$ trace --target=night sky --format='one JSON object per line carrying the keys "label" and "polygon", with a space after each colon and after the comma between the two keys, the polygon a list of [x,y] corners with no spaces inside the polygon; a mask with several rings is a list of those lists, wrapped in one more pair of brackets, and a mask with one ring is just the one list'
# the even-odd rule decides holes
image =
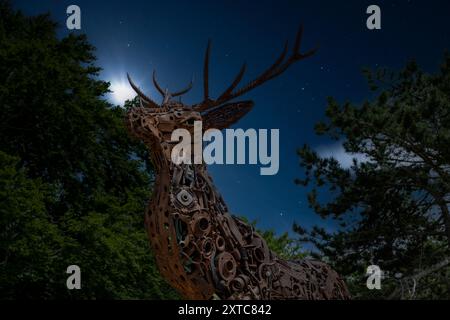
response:
{"label": "night sky", "polygon": [[[290,231],[294,220],[307,228],[317,224],[334,231],[334,222],[321,220],[308,206],[306,195],[308,190],[293,183],[294,178],[302,176],[295,149],[307,143],[324,156],[335,156],[345,167],[351,157],[345,154],[339,144],[314,134],[313,125],[324,118],[327,97],[332,96],[342,103],[347,100],[357,103],[372,98],[361,71],[363,67],[376,68],[380,66],[398,69],[413,57],[426,71],[437,71],[445,50],[450,48],[450,1],[420,1],[416,0],[380,1],[280,1],[92,1],[23,0],[13,1],[13,5],[27,14],[51,13],[52,18],[60,23],[59,35],[63,36],[71,32],[66,27],[66,8],[73,3],[81,8],[81,30],[75,33],[86,33],[90,42],[96,47],[97,65],[103,68],[99,78],[110,82],[115,89],[126,84],[126,72],[130,73],[138,85],[149,95],[158,101],[160,97],[151,83],[152,69],[157,69],[159,83],[175,91],[185,86],[194,74],[194,88],[182,98],[186,104],[201,102],[203,58],[207,40],[212,38],[212,48],[210,64],[210,91],[212,97],[217,97],[230,83],[244,61],[248,62],[244,83],[272,64],[281,51],[285,40],[293,42],[299,23],[304,25],[303,51],[319,45],[319,50],[315,56],[294,65],[281,76],[247,94],[242,98],[255,100],[255,108],[233,128],[280,128],[280,170],[276,176],[259,176],[259,165],[218,165],[210,167],[210,172],[232,213],[258,220],[258,227],[272,228],[279,232]],[[380,5],[382,13],[382,29],[371,31],[366,28],[366,8],[372,4]],[[119,103],[114,95],[104,97],[114,103]]]}

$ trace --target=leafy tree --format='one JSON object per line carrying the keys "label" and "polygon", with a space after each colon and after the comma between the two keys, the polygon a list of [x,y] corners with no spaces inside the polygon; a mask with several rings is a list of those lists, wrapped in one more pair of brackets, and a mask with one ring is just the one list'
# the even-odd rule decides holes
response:
{"label": "leafy tree", "polygon": [[21,291],[31,295],[46,292],[54,285],[54,275],[60,274],[63,269],[58,260],[58,255],[65,239],[56,226],[52,222],[46,212],[44,200],[48,191],[43,183],[38,180],[32,180],[27,178],[25,170],[18,168],[18,159],[10,156],[0,151],[0,226],[0,255],[2,259],[0,264],[1,297],[15,296],[17,292],[17,286],[21,287]]}
{"label": "leafy tree", "polygon": [[[13,11],[7,2],[0,1],[0,195],[0,227],[1,233],[0,256],[0,298],[173,298],[178,297],[160,277],[150,252],[143,224],[143,210],[151,189],[152,173],[145,146],[129,138],[123,124],[124,110],[109,104],[102,96],[108,92],[109,83],[97,79],[100,69],[95,66],[94,48],[88,43],[86,36],[71,34],[60,39],[56,35],[57,25],[46,15],[28,17],[19,12]],[[66,285],[66,267],[72,264],[81,266],[82,290],[67,290]]]}
{"label": "leafy tree", "polygon": [[[314,243],[323,257],[331,262],[346,277],[355,297],[368,298],[374,297],[409,298],[450,298],[450,283],[448,258],[450,247],[450,216],[449,212],[450,192],[450,88],[450,55],[446,54],[439,72],[431,74],[421,71],[415,62],[410,62],[401,72],[391,72],[383,68],[374,73],[365,70],[371,88],[376,92],[376,98],[358,105],[348,102],[341,105],[330,97],[326,113],[328,121],[317,124],[316,132],[342,142],[346,152],[359,155],[364,161],[354,159],[352,168],[343,168],[335,158],[322,158],[307,145],[297,151],[306,174],[296,182],[312,188],[308,198],[310,205],[321,217],[334,219],[342,225],[340,231],[330,234],[317,226],[308,232],[296,224],[295,229],[304,241],[310,241]],[[381,291],[369,291],[366,287],[366,267],[377,263],[385,273],[386,278]],[[329,196],[322,198],[318,189],[328,189]]]}
{"label": "leafy tree", "polygon": [[288,260],[299,260],[306,257],[306,253],[305,252],[297,240],[293,238],[286,232],[278,236],[273,230],[258,230],[257,232],[266,240],[268,247],[280,257],[280,258]]}

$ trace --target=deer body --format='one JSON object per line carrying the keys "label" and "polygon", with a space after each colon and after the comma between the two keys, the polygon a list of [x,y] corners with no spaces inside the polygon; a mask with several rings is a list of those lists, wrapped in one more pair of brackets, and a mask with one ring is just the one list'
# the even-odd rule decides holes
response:
{"label": "deer body", "polygon": [[313,261],[283,261],[270,251],[265,241],[254,231],[253,227],[230,214],[224,201],[216,189],[207,171],[205,164],[175,164],[171,159],[173,144],[171,134],[175,129],[184,128],[193,133],[193,121],[203,121],[204,128],[225,128],[248,112],[254,104],[250,100],[225,104],[229,100],[272,78],[285,70],[289,64],[313,54],[301,55],[297,53],[301,31],[296,40],[295,53],[286,64],[282,64],[287,49],[274,65],[260,77],[241,90],[233,91],[243,75],[243,68],[231,86],[216,100],[208,98],[208,74],[209,44],[206,55],[204,80],[205,98],[201,104],[190,107],[170,99],[186,92],[189,88],[173,94],[160,88],[154,75],[153,82],[164,98],[161,106],[142,93],[129,78],[130,83],[139,95],[140,105],[129,109],[127,119],[128,130],[135,136],[143,140],[149,148],[156,173],[154,190],[145,213],[145,225],[158,266],[164,278],[186,299],[209,299],[215,294],[224,299],[340,299],[349,297],[346,287],[336,272],[324,263]]}

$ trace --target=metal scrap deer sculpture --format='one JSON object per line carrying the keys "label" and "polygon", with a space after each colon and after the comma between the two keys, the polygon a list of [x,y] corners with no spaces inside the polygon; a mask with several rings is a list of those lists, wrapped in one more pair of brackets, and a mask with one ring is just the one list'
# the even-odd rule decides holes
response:
{"label": "metal scrap deer sculpture", "polygon": [[240,89],[236,89],[244,74],[246,67],[245,63],[230,86],[216,99],[210,98],[208,89],[210,46],[208,41],[204,64],[204,97],[202,102],[190,107],[172,99],[189,91],[192,86],[192,81],[186,89],[174,93],[161,89],[153,72],[154,85],[164,98],[160,105],[146,95],[136,86],[127,74],[129,82],[138,95],[140,103],[128,110],[126,122],[130,133],[143,141],[149,148],[156,173],[155,186],[145,214],[145,225],[158,266],[164,278],[186,299],[210,299],[215,294],[222,299],[347,299],[349,295],[345,284],[336,272],[324,263],[310,260],[284,261],[269,249],[265,241],[250,225],[230,214],[225,203],[207,172],[206,164],[174,164],[171,160],[171,151],[174,144],[171,140],[171,133],[178,128],[188,129],[193,135],[194,121],[202,121],[204,130],[212,128],[223,129],[234,123],[251,110],[253,101],[229,102],[283,73],[289,66],[314,54],[315,49],[303,54],[299,52],[303,28],[299,28],[292,54],[286,59],[288,49],[287,42],[282,53],[272,66],[255,79]]}

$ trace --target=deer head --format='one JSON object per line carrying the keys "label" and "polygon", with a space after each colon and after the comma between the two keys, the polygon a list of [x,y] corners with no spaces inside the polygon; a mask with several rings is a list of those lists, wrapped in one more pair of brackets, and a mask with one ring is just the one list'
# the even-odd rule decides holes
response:
{"label": "deer head", "polygon": [[202,121],[203,130],[214,128],[221,130],[228,127],[237,121],[251,110],[254,103],[250,100],[230,102],[257,87],[283,73],[291,64],[304,59],[314,54],[316,49],[311,50],[303,54],[299,53],[303,30],[301,25],[297,34],[292,53],[287,59],[288,45],[287,40],[281,54],[274,63],[257,77],[244,86],[237,88],[246,70],[246,64],[244,63],[234,80],[224,92],[217,99],[212,99],[209,95],[209,61],[211,44],[209,40],[206,50],[204,62],[203,80],[204,94],[202,102],[189,106],[173,99],[186,93],[192,88],[192,82],[183,90],[172,93],[161,88],[156,79],[156,73],[153,72],[153,84],[164,99],[160,105],[143,93],[134,83],[128,74],[127,75],[130,84],[138,95],[140,105],[130,108],[127,114],[127,126],[132,134],[152,145],[166,143],[170,143],[172,130],[183,128],[189,131],[193,130],[194,121]]}

